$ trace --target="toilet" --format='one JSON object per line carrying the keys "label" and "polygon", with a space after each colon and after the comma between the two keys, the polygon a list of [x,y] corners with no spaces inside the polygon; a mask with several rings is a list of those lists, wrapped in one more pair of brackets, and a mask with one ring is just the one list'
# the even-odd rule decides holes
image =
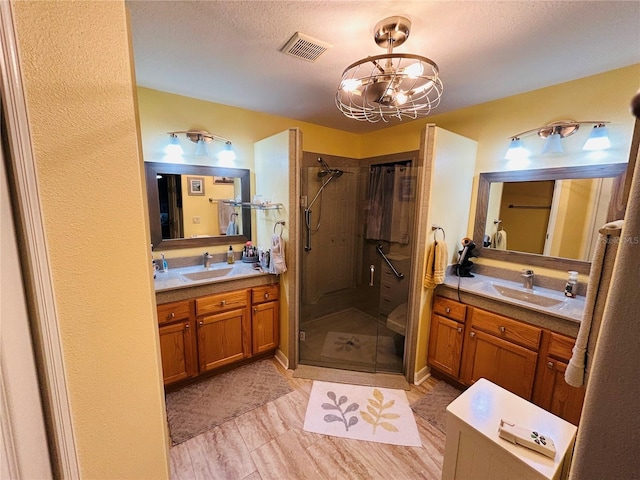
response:
{"label": "toilet", "polygon": [[407,308],[407,304],[406,302],[396,307],[387,317],[386,325],[388,329],[405,337],[406,330]]}

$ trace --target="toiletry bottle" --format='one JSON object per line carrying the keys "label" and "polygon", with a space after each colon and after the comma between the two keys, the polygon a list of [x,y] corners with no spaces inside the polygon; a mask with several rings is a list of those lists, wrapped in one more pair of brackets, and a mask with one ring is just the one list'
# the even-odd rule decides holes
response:
{"label": "toiletry bottle", "polygon": [[227,263],[229,264],[233,264],[235,260],[234,258],[234,254],[232,246],[230,244],[227,254]]}
{"label": "toiletry bottle", "polygon": [[163,272],[167,272],[168,270],[168,264],[164,256],[164,254],[161,254],[162,260],[162,270]]}
{"label": "toiletry bottle", "polygon": [[569,277],[566,284],[564,294],[568,297],[575,298],[576,296],[577,281],[578,271],[568,271]]}
{"label": "toiletry bottle", "polygon": [[153,277],[155,280],[156,276],[157,267],[153,253],[153,244],[151,244],[151,256],[152,262],[151,262],[153,274]]}

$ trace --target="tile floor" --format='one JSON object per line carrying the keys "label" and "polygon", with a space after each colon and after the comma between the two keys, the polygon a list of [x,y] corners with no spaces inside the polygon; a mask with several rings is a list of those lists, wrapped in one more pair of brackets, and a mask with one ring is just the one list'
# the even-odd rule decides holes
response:
{"label": "tile floor", "polygon": [[[172,448],[170,454],[172,479],[244,479],[248,480],[351,479],[434,479],[440,479],[445,439],[444,433],[419,416],[415,416],[422,441],[422,447],[407,447],[351,440],[302,431],[307,403],[312,384],[312,380],[293,378],[293,372],[285,369],[273,358],[274,364],[289,383],[294,391]],[[430,378],[419,386],[412,385],[407,394],[409,403],[413,403],[438,383],[438,379]]]}

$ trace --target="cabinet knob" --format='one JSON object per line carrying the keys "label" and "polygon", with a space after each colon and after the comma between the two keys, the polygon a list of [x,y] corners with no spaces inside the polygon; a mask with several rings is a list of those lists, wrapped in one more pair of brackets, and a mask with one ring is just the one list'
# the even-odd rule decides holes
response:
{"label": "cabinet knob", "polygon": [[203,326],[204,324],[202,320],[200,320],[199,323],[200,326]]}
{"label": "cabinet knob", "polygon": [[499,329],[500,332],[503,333],[507,330],[506,329],[504,326],[500,326]]}
{"label": "cabinet knob", "polygon": [[547,364],[547,368],[549,369],[553,369],[554,367],[554,362],[548,362]]}
{"label": "cabinet knob", "polygon": [[221,306],[225,306],[226,305],[226,301],[224,300],[221,301]]}
{"label": "cabinet knob", "polygon": [[254,308],[253,311],[255,313],[257,313],[257,308]]}
{"label": "cabinet knob", "polygon": [[190,327],[191,326],[187,323],[186,325],[185,323],[185,329],[187,329],[187,331]]}
{"label": "cabinet knob", "polygon": [[169,318],[173,319],[174,317],[175,319],[175,314],[176,313],[172,312],[169,314]]}
{"label": "cabinet knob", "polygon": [[451,311],[449,307],[446,307],[445,310],[446,313],[450,313],[450,311]]}
{"label": "cabinet knob", "polygon": [[265,299],[268,299],[269,297],[269,293],[265,293],[264,296]]}
{"label": "cabinet knob", "polygon": [[462,331],[462,327],[458,327],[457,330],[458,333],[461,333]]}
{"label": "cabinet knob", "polygon": [[476,334],[475,332],[471,332],[470,335],[471,338],[473,338],[477,335]]}

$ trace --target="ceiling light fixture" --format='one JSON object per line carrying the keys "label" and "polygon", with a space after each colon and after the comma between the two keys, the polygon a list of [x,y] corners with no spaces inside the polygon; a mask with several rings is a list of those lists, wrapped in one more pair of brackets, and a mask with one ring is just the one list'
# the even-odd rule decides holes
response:
{"label": "ceiling light fixture", "polygon": [[336,96],[336,104],[345,116],[361,121],[368,121],[374,123],[380,121],[388,122],[390,117],[415,119],[419,116],[427,115],[439,104],[443,89],[436,63],[425,57],[412,54],[393,54],[393,48],[402,45],[409,36],[411,24],[410,20],[401,16],[393,16],[378,22],[374,30],[374,39],[377,45],[388,50],[386,54],[368,57],[352,64],[345,69]]}
{"label": "ceiling light fixture", "polygon": [[195,155],[200,156],[207,156],[208,152],[207,145],[213,141],[218,141],[226,143],[224,149],[217,154],[219,160],[227,162],[235,160],[236,156],[233,150],[231,141],[225,138],[208,132],[203,130],[189,130],[187,131],[177,131],[167,132],[170,136],[170,141],[165,150],[167,154],[183,154],[183,150],[178,139],[177,134],[184,133],[189,140],[197,144]]}
{"label": "ceiling light fixture", "polygon": [[610,122],[604,121],[583,121],[565,120],[552,123],[511,136],[511,140],[510,145],[504,158],[510,160],[516,158],[522,158],[522,155],[528,154],[528,150],[523,147],[520,137],[536,132],[539,137],[546,139],[542,150],[542,154],[553,153],[560,153],[563,151],[561,140],[572,135],[578,130],[580,125],[590,124],[595,126],[583,148],[584,150],[592,150],[608,148],[610,144],[605,124]]}

